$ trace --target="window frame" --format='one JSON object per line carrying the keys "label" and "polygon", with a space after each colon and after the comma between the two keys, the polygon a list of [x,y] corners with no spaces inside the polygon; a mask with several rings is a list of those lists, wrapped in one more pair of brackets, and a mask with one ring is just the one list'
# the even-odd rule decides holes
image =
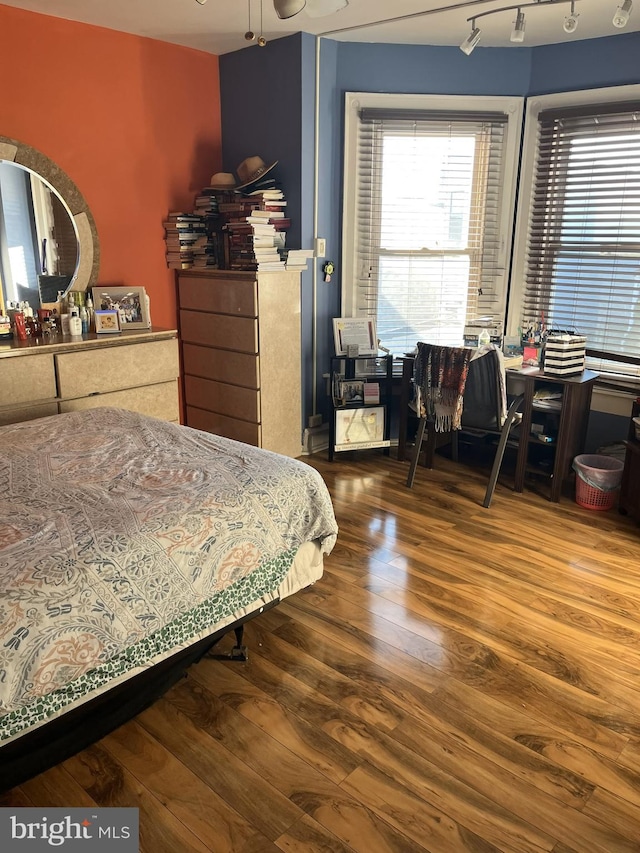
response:
{"label": "window frame", "polygon": [[410,109],[421,110],[453,110],[474,112],[503,112],[507,118],[505,137],[503,191],[500,208],[500,250],[498,267],[500,278],[496,283],[496,291],[499,295],[500,303],[496,310],[496,319],[505,322],[510,262],[511,257],[517,183],[525,101],[522,97],[499,96],[402,94],[347,92],[345,96],[344,167],[343,190],[342,260],[341,317],[357,316],[357,281],[356,220],[357,162],[359,109],[366,108]]}
{"label": "window frame", "polygon": [[507,335],[517,335],[523,308],[527,262],[527,249],[530,207],[535,186],[537,159],[538,115],[544,110],[576,107],[601,104],[605,105],[640,99],[640,83],[614,87],[608,87],[535,96],[529,98],[526,105],[524,125],[522,160],[515,225],[514,257],[512,267],[506,325]]}

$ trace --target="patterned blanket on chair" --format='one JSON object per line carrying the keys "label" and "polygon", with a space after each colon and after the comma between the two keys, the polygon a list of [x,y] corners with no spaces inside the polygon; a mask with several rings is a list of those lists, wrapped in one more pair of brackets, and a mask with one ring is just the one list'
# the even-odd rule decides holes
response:
{"label": "patterned blanket on chair", "polygon": [[473,349],[464,347],[454,347],[435,345],[418,342],[415,363],[415,383],[419,393],[419,414],[434,422],[436,432],[445,432],[455,429],[460,429],[463,409],[463,397]]}

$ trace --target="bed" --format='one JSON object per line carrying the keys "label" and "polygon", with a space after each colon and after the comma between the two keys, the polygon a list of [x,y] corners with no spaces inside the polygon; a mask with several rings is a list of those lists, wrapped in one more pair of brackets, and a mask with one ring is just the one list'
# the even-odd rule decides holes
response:
{"label": "bed", "polygon": [[233,628],[240,648],[243,622],[317,580],[336,539],[337,527],[329,494],[320,475],[306,463],[213,435],[119,409],[97,408],[0,428],[0,786],[5,790],[82,748],[147,706]]}

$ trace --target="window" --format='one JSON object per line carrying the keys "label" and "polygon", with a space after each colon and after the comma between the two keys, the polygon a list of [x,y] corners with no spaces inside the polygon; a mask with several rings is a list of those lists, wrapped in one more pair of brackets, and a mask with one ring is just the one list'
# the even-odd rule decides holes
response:
{"label": "window", "polygon": [[487,316],[501,322],[505,306],[505,284],[521,105],[519,100],[398,96],[351,95],[347,96],[344,269],[348,272],[343,289],[343,316],[375,316],[379,340],[394,353],[411,352],[418,341],[461,346],[466,324]]}
{"label": "window", "polygon": [[[588,365],[606,373],[626,377],[640,377],[640,91],[637,86],[635,101],[594,102],[594,92],[587,96],[592,102],[554,106],[552,98],[535,103],[533,108],[531,184],[526,203],[526,246],[520,251],[523,288],[520,305],[520,326],[542,321],[551,329],[572,330],[587,336]],[[616,92],[618,98],[630,92]]]}
{"label": "window", "polygon": [[33,209],[31,190],[30,172],[17,167],[12,163],[0,163],[0,272],[8,301],[21,301],[33,298],[35,304],[39,305],[37,274],[37,245],[32,225]]}

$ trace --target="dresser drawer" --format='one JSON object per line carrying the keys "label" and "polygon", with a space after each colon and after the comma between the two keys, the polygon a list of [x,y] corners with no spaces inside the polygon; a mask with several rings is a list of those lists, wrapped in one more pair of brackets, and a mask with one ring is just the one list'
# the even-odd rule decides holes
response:
{"label": "dresser drawer", "polygon": [[260,384],[259,373],[259,360],[257,355],[242,353],[185,343],[183,347],[183,367],[185,375],[191,375],[258,390]]}
{"label": "dresser drawer", "polygon": [[56,402],[52,402],[24,407],[0,409],[0,426],[39,418],[58,414],[58,406]]}
{"label": "dresser drawer", "polygon": [[110,392],[173,380],[179,375],[177,339],[144,343],[114,346],[102,349],[95,349],[59,354],[55,356],[58,375],[59,395],[63,398],[76,398],[98,393],[104,394]]}
{"label": "dresser drawer", "polygon": [[186,424],[193,428],[198,429],[256,446],[260,447],[261,433],[260,425],[217,414],[193,407],[187,405],[186,416]]}
{"label": "dresser drawer", "polygon": [[179,294],[179,303],[182,309],[190,309],[214,313],[251,317],[257,317],[257,281],[236,281],[220,279],[210,280],[178,276]]}
{"label": "dresser drawer", "polygon": [[55,398],[57,395],[53,356],[49,354],[39,354],[20,357],[12,357],[0,359],[0,406],[14,405]]}
{"label": "dresser drawer", "polygon": [[258,353],[258,327],[256,319],[252,318],[235,317],[219,314],[200,313],[189,310],[180,309],[180,333],[182,341],[225,349],[254,354]]}
{"label": "dresser drawer", "polygon": [[260,421],[259,391],[192,376],[186,375],[184,380],[185,386],[185,397],[193,407],[255,423]]}
{"label": "dresser drawer", "polygon": [[179,422],[179,407],[177,387],[177,379],[170,382],[101,394],[92,395],[87,397],[61,401],[59,405],[61,413],[84,410],[106,406],[120,408],[168,421]]}

